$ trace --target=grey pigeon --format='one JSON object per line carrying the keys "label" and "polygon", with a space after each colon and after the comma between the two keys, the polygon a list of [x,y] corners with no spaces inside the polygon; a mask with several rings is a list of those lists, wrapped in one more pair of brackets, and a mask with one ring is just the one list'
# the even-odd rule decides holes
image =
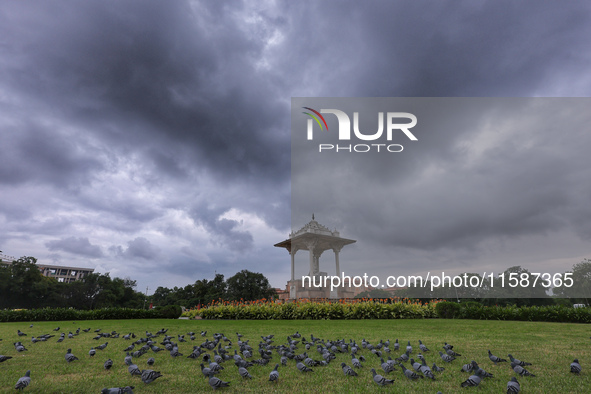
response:
{"label": "grey pigeon", "polygon": [[312,369],[307,367],[306,365],[301,362],[298,362],[296,365],[297,368],[302,372],[313,372],[313,370]]}
{"label": "grey pigeon", "polygon": [[89,352],[89,356],[91,357],[95,356],[96,352],[97,351],[93,348],[91,348]]}
{"label": "grey pigeon", "polygon": [[424,352],[431,351],[421,342],[423,341],[419,340],[419,347],[422,352]]}
{"label": "grey pigeon", "polygon": [[515,372],[521,376],[528,376],[535,377],[535,375],[531,373],[524,368],[520,365],[516,364],[513,362],[512,361],[511,366]]}
{"label": "grey pigeon", "polygon": [[243,367],[239,367],[238,371],[241,377],[246,378],[252,379],[253,377],[248,371],[247,369]]}
{"label": "grey pigeon", "polygon": [[357,368],[361,368],[363,367],[361,363],[358,358],[357,358],[352,354],[351,353],[352,358],[352,362],[353,366]]}
{"label": "grey pigeon", "polygon": [[225,387],[229,387],[229,382],[222,381],[222,380],[218,378],[213,375],[210,375],[209,380],[209,384],[214,390],[220,388]]}
{"label": "grey pigeon", "polygon": [[270,372],[269,377],[269,381],[273,381],[278,382],[279,376],[278,370],[279,364],[276,364],[273,370]]}
{"label": "grey pigeon", "polygon": [[104,388],[101,390],[101,394],[133,394],[133,389],[136,387],[132,386],[124,386],[126,387],[108,388]]}
{"label": "grey pigeon", "polygon": [[481,379],[479,375],[475,374],[473,375],[472,375],[465,381],[461,383],[461,387],[474,387],[479,385],[481,381]]}
{"label": "grey pigeon", "polygon": [[435,362],[432,369],[437,372],[442,372],[446,369],[443,367],[438,367]]}
{"label": "grey pigeon", "polygon": [[476,361],[473,360],[471,363],[473,371],[482,378],[492,378],[493,376],[493,374],[486,371],[479,367],[479,366]]}
{"label": "grey pigeon", "polygon": [[113,363],[111,359],[109,359],[105,361],[104,366],[105,369],[108,370],[113,366]]}
{"label": "grey pigeon", "polygon": [[357,372],[356,372],[349,366],[342,362],[341,365],[343,372],[345,375],[346,376],[358,376]]}
{"label": "grey pigeon", "polygon": [[141,377],[142,381],[146,384],[148,384],[154,381],[158,378],[163,376],[159,371],[155,371],[150,369],[146,369],[141,371]]}
{"label": "grey pigeon", "polygon": [[380,359],[381,363],[381,366],[384,372],[387,374],[393,371],[394,371],[394,369],[393,365],[387,362],[385,362],[383,358]]}
{"label": "grey pigeon", "polygon": [[415,372],[406,368],[403,364],[399,364],[399,365],[402,369],[404,374],[407,378],[412,380],[416,380],[420,378],[422,379],[425,378],[421,375],[419,375]]}
{"label": "grey pigeon", "polygon": [[202,373],[205,377],[209,377],[212,373],[215,373],[215,371],[210,371],[212,370],[208,367],[204,367],[204,365],[202,362],[200,365]]}
{"label": "grey pigeon", "polygon": [[14,357],[8,356],[0,355],[0,362],[3,362]]}
{"label": "grey pigeon", "polygon": [[412,347],[409,340],[406,347],[406,350],[409,354],[412,353]]}
{"label": "grey pigeon", "polygon": [[461,369],[461,372],[472,372],[473,370],[473,364],[471,363],[467,363],[469,364],[464,364]]}
{"label": "grey pigeon", "polygon": [[15,389],[18,390],[22,390],[29,385],[31,381],[30,374],[30,370],[27,370],[24,376],[18,379],[17,384],[16,382]]}
{"label": "grey pigeon", "polygon": [[69,363],[76,360],[80,360],[78,358],[71,353],[71,349],[68,349],[66,354],[65,355],[65,360]]}
{"label": "grey pigeon", "polygon": [[439,351],[440,356],[442,360],[449,363],[450,362],[456,359],[453,357],[447,354],[442,353],[444,352]]}
{"label": "grey pigeon", "polygon": [[125,358],[124,359],[125,364],[129,365],[128,366],[132,364],[132,357],[129,353],[128,351],[127,354]]}
{"label": "grey pigeon", "polygon": [[508,354],[509,359],[510,357],[511,362],[516,364],[517,365],[524,367],[525,366],[532,365],[531,363],[522,361],[513,357],[511,354]]}
{"label": "grey pigeon", "polygon": [[128,371],[132,376],[135,375],[140,375],[142,374],[140,370],[136,364],[130,364],[128,367]]}
{"label": "grey pigeon", "polygon": [[147,365],[151,365],[150,366],[154,365],[155,361],[156,360],[152,357],[150,357],[147,361]]}
{"label": "grey pigeon", "polygon": [[500,362],[507,362],[507,360],[505,359],[503,359],[492,354],[490,350],[488,350],[489,359],[494,363],[496,364]]}
{"label": "grey pigeon", "polygon": [[512,377],[510,381],[507,384],[507,394],[514,394],[519,393],[520,389],[520,385],[516,378],[514,377]]}
{"label": "grey pigeon", "polygon": [[582,368],[580,364],[579,363],[578,359],[574,359],[574,360],[570,365],[570,372],[572,373],[579,374],[582,370]]}
{"label": "grey pigeon", "polygon": [[224,369],[225,368],[215,362],[210,362],[209,365],[210,370],[215,373],[220,371]]}
{"label": "grey pigeon", "polygon": [[381,375],[377,374],[376,370],[372,368],[371,371],[373,375],[373,379],[376,384],[383,386],[387,384],[393,384],[394,382],[394,380],[385,378]]}
{"label": "grey pigeon", "polygon": [[394,350],[397,351],[399,350],[399,345],[400,347],[398,340],[399,339],[396,339],[394,345]]}

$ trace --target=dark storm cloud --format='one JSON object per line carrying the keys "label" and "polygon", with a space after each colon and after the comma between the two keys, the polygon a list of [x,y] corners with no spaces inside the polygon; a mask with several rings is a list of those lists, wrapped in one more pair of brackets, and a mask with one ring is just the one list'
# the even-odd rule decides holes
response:
{"label": "dark storm cloud", "polygon": [[58,240],[50,241],[46,243],[47,248],[52,251],[62,251],[74,254],[91,258],[98,258],[103,257],[103,252],[99,246],[91,244],[88,238],[82,237],[75,237],[70,237]]}
{"label": "dark storm cloud", "polygon": [[252,248],[253,242],[253,237],[251,233],[247,231],[242,231],[235,228],[241,224],[236,220],[228,219],[221,216],[229,211],[229,207],[203,206],[198,206],[193,209],[190,215],[197,225],[201,225],[213,236],[212,239],[222,247],[227,248],[233,251],[238,251],[242,252]]}

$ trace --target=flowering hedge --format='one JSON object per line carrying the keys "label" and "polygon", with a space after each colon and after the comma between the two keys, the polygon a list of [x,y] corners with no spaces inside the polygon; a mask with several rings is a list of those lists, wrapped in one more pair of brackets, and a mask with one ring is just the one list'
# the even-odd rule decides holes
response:
{"label": "flowering hedge", "polygon": [[307,320],[361,319],[435,318],[435,302],[424,304],[405,299],[392,302],[384,300],[364,299],[357,301],[340,301],[336,302],[320,301],[312,301],[301,299],[294,302],[286,303],[278,303],[268,300],[262,300],[246,302],[236,302],[220,301],[214,302],[201,309],[192,309],[185,312],[182,316],[193,317],[199,316],[204,319],[241,319],[264,320],[285,320],[296,319]]}

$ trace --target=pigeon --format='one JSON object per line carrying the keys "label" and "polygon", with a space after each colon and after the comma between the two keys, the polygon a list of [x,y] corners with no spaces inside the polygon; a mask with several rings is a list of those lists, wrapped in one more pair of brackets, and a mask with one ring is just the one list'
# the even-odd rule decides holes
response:
{"label": "pigeon", "polygon": [[438,367],[435,362],[432,369],[437,372],[442,372],[446,369],[443,367]]}
{"label": "pigeon", "polygon": [[163,376],[159,371],[155,371],[150,369],[146,369],[141,371],[141,377],[142,381],[146,384],[148,384],[154,381],[158,378]]}
{"label": "pigeon", "polygon": [[358,376],[357,372],[356,372],[349,366],[342,362],[341,365],[343,372],[345,375],[346,376]]}
{"label": "pigeon", "polygon": [[513,362],[511,362],[511,366],[515,372],[521,376],[530,376],[534,377],[537,376],[533,374],[528,371],[520,365]]}
{"label": "pigeon", "polygon": [[27,334],[24,334],[26,333],[19,331],[21,330],[17,330],[18,337],[19,336],[27,336]]}
{"label": "pigeon", "polygon": [[223,387],[229,387],[229,382],[225,382],[211,374],[209,378],[209,384],[214,390]]}
{"label": "pigeon", "polygon": [[490,350],[488,350],[489,359],[494,363],[496,364],[500,362],[507,362],[507,360],[505,359],[503,359],[492,354]]}
{"label": "pigeon", "polygon": [[105,361],[104,366],[105,369],[108,370],[113,366],[113,363],[111,359],[109,359]]}
{"label": "pigeon", "polygon": [[481,368],[479,366],[476,361],[473,360],[471,363],[473,371],[482,378],[489,378],[493,377],[493,374],[488,372],[487,372]]}
{"label": "pigeon", "polygon": [[473,365],[472,363],[468,363],[463,365],[460,371],[463,372],[472,372],[473,370]]}
{"label": "pigeon", "polygon": [[514,377],[512,377],[510,381],[507,384],[507,394],[514,394],[519,393],[520,389],[520,385],[516,378]]}
{"label": "pigeon", "polygon": [[12,358],[13,357],[9,356],[0,355],[0,362],[3,362],[7,360]]}
{"label": "pigeon", "polygon": [[147,361],[147,365],[148,365],[152,366],[155,362],[155,359],[152,357],[150,357]]}
{"label": "pigeon", "polygon": [[461,383],[461,387],[474,387],[479,385],[481,381],[481,380],[480,376],[477,374],[473,374],[475,375],[471,375],[468,379]]}
{"label": "pigeon", "polygon": [[128,353],[130,352],[127,352],[126,357],[124,359],[125,364],[129,365],[128,366],[132,364],[132,356]]}
{"label": "pigeon", "polygon": [[239,367],[238,371],[241,377],[246,378],[252,379],[253,377],[248,371],[247,369],[243,367]]}
{"label": "pigeon", "polygon": [[132,376],[135,375],[141,375],[142,373],[136,364],[130,364],[128,367],[128,371]]}
{"label": "pigeon", "polygon": [[15,343],[14,344],[15,348],[17,352],[27,351],[27,350],[21,342],[17,342]]}
{"label": "pigeon", "polygon": [[71,353],[71,349],[67,349],[67,353],[65,355],[65,360],[69,363],[76,360],[80,360],[78,358]]}
{"label": "pigeon", "polygon": [[53,328],[53,331],[59,331],[60,329],[59,325],[58,328],[57,326],[54,330]]}
{"label": "pigeon", "polygon": [[406,352],[407,350],[408,354],[412,353],[412,347],[410,343],[410,341],[408,341],[408,343],[406,347]]}
{"label": "pigeon", "polygon": [[312,369],[307,367],[306,365],[301,362],[298,362],[296,365],[297,368],[302,372],[313,372],[313,370]]}
{"label": "pigeon", "polygon": [[270,372],[269,377],[269,381],[273,381],[278,382],[279,376],[278,370],[279,364],[276,364],[273,370]]}
{"label": "pigeon", "polygon": [[352,363],[355,368],[361,368],[363,367],[359,359],[354,356],[354,354],[351,354],[352,358]]}
{"label": "pigeon", "polygon": [[405,362],[409,360],[410,359],[408,349],[406,352],[396,359],[397,361],[401,362]]}
{"label": "pigeon", "polygon": [[454,357],[458,357],[462,355],[461,354],[457,353],[451,349],[446,349],[446,353],[450,356]]}
{"label": "pigeon", "polygon": [[423,341],[419,340],[419,347],[422,352],[424,352],[431,351],[421,342]]}
{"label": "pigeon", "polygon": [[456,357],[451,356],[447,354],[443,354],[443,352],[439,351],[440,356],[442,360],[449,363],[450,362],[456,359],[454,358]]}
{"label": "pigeon", "polygon": [[89,356],[91,357],[95,356],[96,352],[96,351],[92,346],[89,352]]}
{"label": "pigeon", "polygon": [[508,354],[509,359],[510,357],[511,362],[523,367],[533,364],[526,362],[516,359],[510,354]]}
{"label": "pigeon", "polygon": [[211,370],[209,367],[205,367],[203,363],[200,364],[201,370],[202,372],[205,377],[209,377],[212,373],[215,374],[216,372]]}
{"label": "pigeon", "polygon": [[420,378],[422,379],[425,378],[421,375],[419,375],[415,372],[406,368],[403,364],[399,364],[399,365],[402,369],[404,374],[408,379],[412,380],[416,380]]}
{"label": "pigeon", "polygon": [[373,368],[372,367],[371,371],[373,375],[373,379],[376,384],[383,386],[387,384],[393,384],[394,382],[394,380],[385,378],[381,375],[377,374],[376,370]]}
{"label": "pigeon", "polygon": [[398,340],[399,339],[396,339],[394,345],[394,350],[397,351],[399,350],[399,345],[400,347]]}
{"label": "pigeon", "polygon": [[218,372],[224,369],[225,368],[221,366],[215,362],[210,362],[209,365],[210,370],[215,373],[216,372]]}
{"label": "pigeon", "polygon": [[124,386],[126,387],[108,388],[104,388],[101,390],[101,394],[133,394],[133,389],[136,387],[132,386]]}
{"label": "pigeon", "polygon": [[578,359],[574,359],[574,360],[570,365],[570,372],[573,373],[578,374],[581,372],[582,368],[580,364],[579,363]]}
{"label": "pigeon", "polygon": [[27,370],[24,376],[18,379],[17,384],[16,382],[15,389],[18,390],[23,390],[29,385],[31,381],[30,374],[31,370]]}
{"label": "pigeon", "polygon": [[387,362],[385,362],[383,358],[380,359],[381,363],[381,367],[386,374],[387,374],[391,372],[395,370],[394,369],[393,365]]}

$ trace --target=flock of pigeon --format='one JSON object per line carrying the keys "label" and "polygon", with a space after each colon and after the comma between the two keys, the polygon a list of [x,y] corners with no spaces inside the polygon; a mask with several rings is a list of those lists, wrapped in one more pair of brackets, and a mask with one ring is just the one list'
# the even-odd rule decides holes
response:
{"label": "flock of pigeon", "polygon": [[[301,373],[313,372],[315,367],[328,366],[338,353],[346,354],[350,359],[351,366],[344,362],[339,363],[346,377],[358,377],[365,364],[375,366],[371,371],[375,384],[382,386],[393,384],[394,380],[387,376],[399,367],[403,376],[410,380],[426,379],[437,380],[436,374],[442,373],[459,355],[451,344],[445,343],[439,353],[440,360],[429,366],[423,354],[431,351],[419,339],[416,359],[412,356],[416,351],[409,341],[404,349],[397,339],[392,343],[388,340],[373,344],[363,339],[360,344],[351,339],[325,340],[310,335],[308,340],[298,332],[287,337],[284,343],[275,343],[274,335],[262,336],[255,351],[239,332],[235,334],[236,347],[224,334],[216,333],[208,340],[206,331],[201,331],[200,345],[193,345],[193,351],[186,357],[200,361],[201,372],[214,390],[229,386],[230,382],[225,381],[216,376],[225,369],[224,365],[234,363],[241,378],[248,379],[253,378],[248,369],[254,365],[265,366],[270,363],[275,365],[269,374],[269,381],[276,383],[280,380],[280,366],[287,367],[293,363]],[[167,336],[168,329],[162,329],[154,334],[146,331],[145,336],[139,338],[133,333],[122,335],[114,331],[105,333],[96,328],[94,340],[118,338],[129,341],[130,345],[121,350],[126,354],[123,359],[131,376],[139,376],[144,384],[149,384],[163,376],[160,372],[149,369],[142,369],[136,364],[141,356],[147,353],[168,352],[172,358],[182,357],[177,342],[187,342],[185,335]],[[470,373],[469,377],[459,384],[460,387],[478,387],[482,381],[493,377],[492,373],[485,371],[475,360],[461,366],[461,372]],[[496,356],[488,349],[488,358],[495,364],[509,362],[516,375],[520,377],[536,377],[527,369],[533,364],[518,359],[508,353],[509,360]],[[133,393],[134,385],[122,387],[105,388],[100,392],[106,394]],[[24,390],[31,382],[31,373],[29,369],[16,383],[15,390]],[[520,393],[520,383],[515,376],[507,384],[507,394]],[[107,348],[109,341],[89,349],[88,357],[96,357],[97,351]],[[570,365],[570,373],[580,374],[583,369],[576,358]],[[68,348],[65,354],[65,362],[71,363],[80,359]],[[31,338],[31,342],[47,341],[56,335],[47,334]],[[13,344],[16,352],[28,351],[20,340]],[[107,371],[113,367],[113,361],[109,359],[104,362],[104,367]],[[145,362],[149,367],[155,363],[155,357],[149,357]],[[192,342],[197,339],[196,334],[190,331],[187,335]],[[80,327],[75,333],[69,332],[68,339],[80,335]],[[10,360],[11,356],[0,355],[0,363]],[[56,342],[63,342],[67,335],[62,332]],[[318,353],[317,360],[310,356],[314,350]],[[17,335],[22,338],[28,335],[18,330]],[[401,355],[393,359],[391,355],[404,351]],[[276,353],[279,362],[271,363]],[[53,331],[60,331],[59,326]],[[89,332],[90,328],[81,331]]]}

